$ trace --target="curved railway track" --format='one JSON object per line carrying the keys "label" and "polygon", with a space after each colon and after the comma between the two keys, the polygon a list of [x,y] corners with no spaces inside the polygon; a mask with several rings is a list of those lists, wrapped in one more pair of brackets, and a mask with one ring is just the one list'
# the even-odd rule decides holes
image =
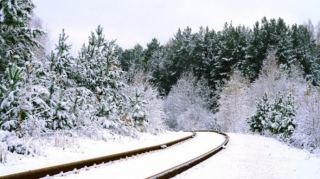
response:
{"label": "curved railway track", "polygon": [[207,131],[195,131],[189,136],[172,141],[165,143],[148,147],[138,149],[120,153],[106,156],[85,160],[64,164],[43,168],[19,173],[2,176],[0,176],[0,179],[33,179],[45,177],[49,175],[50,176],[58,174],[62,172],[67,172],[72,171],[75,169],[79,169],[113,161],[132,156],[148,152],[157,150],[174,145],[181,142],[191,138],[195,137],[196,132],[214,132],[223,135],[225,138],[224,142],[220,145],[205,153],[197,157],[173,167],[161,172],[151,176],[147,177],[148,179],[155,178],[170,178],[194,166],[210,157],[224,148],[224,146],[228,143],[229,139],[228,135],[224,133],[217,131],[211,131],[205,130]]}
{"label": "curved railway track", "polygon": [[225,138],[224,142],[220,144],[220,145],[205,153],[197,157],[185,162],[161,172],[151,176],[147,177],[147,179],[167,179],[175,176],[181,173],[198,164],[204,161],[220,151],[225,148],[229,141],[229,136],[225,133],[219,131],[209,130],[199,130],[193,132],[214,132],[223,135]]}

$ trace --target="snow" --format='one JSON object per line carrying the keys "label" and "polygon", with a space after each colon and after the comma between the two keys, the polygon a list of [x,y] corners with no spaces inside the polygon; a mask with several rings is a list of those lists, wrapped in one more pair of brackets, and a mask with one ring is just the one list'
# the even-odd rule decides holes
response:
{"label": "snow", "polygon": [[71,138],[66,134],[62,134],[56,138],[46,139],[42,141],[33,141],[32,147],[41,148],[42,154],[34,157],[8,153],[6,163],[0,163],[0,176],[35,169],[66,163],[113,154],[146,147],[153,145],[157,145],[185,137],[190,135],[190,132],[168,132],[156,135],[151,135],[146,133],[142,133],[139,135],[139,139],[128,137],[112,135],[106,136],[107,140],[106,141],[102,140],[97,141],[84,138]]}
{"label": "snow", "polygon": [[190,179],[199,178],[203,179],[224,178],[249,178],[270,179],[274,178],[289,179],[302,179],[300,178],[316,179],[320,179],[320,158],[303,150],[292,148],[274,139],[258,136],[229,133],[230,140],[225,150],[222,151],[205,161],[183,173],[173,178],[178,179]]}
{"label": "snow", "polygon": [[[207,160],[181,174],[176,176],[175,178],[191,179],[198,178],[204,179],[209,178],[250,178],[269,179],[273,178],[290,179],[301,178],[316,179],[320,179],[320,157],[303,150],[291,147],[272,138],[255,135],[228,133],[230,140],[226,148]],[[179,132],[169,132],[155,136],[148,134],[141,134],[139,139],[135,139],[127,137],[109,136],[106,141],[97,141],[81,138],[75,139],[64,136],[58,136],[61,144],[55,147],[51,146],[53,141],[43,141],[43,154],[36,157],[8,154],[8,162],[0,165],[0,176],[32,169],[69,162],[116,153],[162,143],[189,135],[191,133]],[[90,167],[76,171],[64,174],[66,178],[144,178],[169,168],[190,159],[211,148],[222,143],[223,137],[214,133],[199,133],[196,137],[176,145],[160,150],[108,163],[94,167]],[[60,175],[53,178],[60,178]]]}
{"label": "snow", "polygon": [[[75,179],[98,178],[105,178],[106,176],[112,178],[124,178],[137,179],[146,178],[160,172],[176,166],[189,160],[199,156],[207,152],[220,145],[224,142],[225,137],[216,133],[207,132],[203,133],[198,133],[192,140],[188,140],[179,144],[169,147],[163,150],[154,151],[143,154],[136,156],[130,157],[113,162],[111,162],[95,167],[90,167],[89,170],[82,170],[75,174],[71,172],[64,174],[66,178],[70,179],[75,178]],[[59,175],[54,177],[57,178],[61,177],[60,173]]]}

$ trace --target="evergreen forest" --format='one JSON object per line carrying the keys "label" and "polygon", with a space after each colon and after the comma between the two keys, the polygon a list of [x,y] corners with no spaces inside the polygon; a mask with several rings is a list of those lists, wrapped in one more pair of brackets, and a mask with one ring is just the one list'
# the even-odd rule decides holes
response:
{"label": "evergreen forest", "polygon": [[122,49],[115,40],[105,38],[103,27],[97,25],[76,55],[71,55],[72,44],[69,44],[67,30],[61,29],[59,40],[52,51],[48,49],[49,33],[37,22],[37,18],[33,13],[34,5],[31,0],[1,0],[0,7],[0,150],[24,154],[33,152],[28,150],[26,139],[46,137],[66,133],[70,136],[80,136],[98,140],[103,139],[102,130],[113,134],[136,137],[137,132],[145,132],[156,134],[167,130],[178,131],[189,131],[201,129],[212,129],[226,132],[255,133],[276,138],[288,144],[314,152],[320,152],[320,24],[314,25],[309,21],[304,24],[287,24],[283,18],[271,19],[263,17],[250,27],[225,22],[222,31],[216,31],[207,27],[201,27],[195,31],[188,27],[178,30],[166,44],[161,44],[155,37],[144,47],[138,43],[131,49]]}

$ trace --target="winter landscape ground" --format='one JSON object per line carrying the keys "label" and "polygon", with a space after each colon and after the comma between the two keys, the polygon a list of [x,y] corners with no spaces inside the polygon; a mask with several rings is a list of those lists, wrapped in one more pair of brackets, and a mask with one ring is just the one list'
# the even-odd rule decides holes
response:
{"label": "winter landscape ground", "polygon": [[[221,31],[202,27],[195,33],[190,27],[179,29],[166,44],[160,44],[155,37],[144,47],[138,43],[131,49],[124,49],[117,44],[116,40],[108,40],[104,33],[104,28],[99,25],[89,36],[87,41],[77,53],[71,53],[72,46],[68,40],[67,29],[62,29],[57,43],[54,49],[50,48],[50,34],[39,17],[33,13],[35,6],[31,0],[0,0],[0,175],[21,171],[40,166],[44,166],[121,151],[131,148],[185,135],[176,131],[215,130],[230,133],[231,139],[227,149],[191,170],[178,176],[182,178],[200,176],[204,178],[319,178],[320,128],[320,22],[314,26],[310,20],[302,24],[288,24],[280,16],[278,19],[263,17],[250,27],[225,23]],[[131,167],[138,170],[143,161]],[[211,141],[201,141],[202,144],[209,145]],[[172,152],[171,156],[176,156],[178,152]]]}
{"label": "winter landscape ground", "polygon": [[[202,163],[175,177],[176,178],[256,178],[302,179],[300,178],[316,179],[320,177],[320,157],[303,150],[287,146],[286,144],[279,142],[273,139],[255,135],[228,133],[230,137],[229,143],[225,149]],[[59,164],[125,151],[165,142],[189,135],[191,133],[179,132],[170,132],[155,136],[142,134],[139,140],[126,137],[114,136],[109,136],[109,141],[94,141],[86,139],[78,139],[73,141],[71,146],[69,143],[64,146],[54,147],[52,143],[46,142],[41,155],[35,156],[21,156],[14,154],[9,154],[7,164],[0,164],[0,176],[3,175]],[[151,152],[147,154],[136,156],[102,165],[97,168],[91,168],[87,171],[83,169],[76,174],[72,172],[64,174],[64,176],[56,176],[53,178],[102,178],[106,176],[109,178],[143,178],[151,175],[176,165],[190,159],[194,156],[201,154],[205,151],[211,149],[210,146],[218,145],[224,140],[220,140],[211,134],[207,138],[200,140],[196,138],[157,152]]]}

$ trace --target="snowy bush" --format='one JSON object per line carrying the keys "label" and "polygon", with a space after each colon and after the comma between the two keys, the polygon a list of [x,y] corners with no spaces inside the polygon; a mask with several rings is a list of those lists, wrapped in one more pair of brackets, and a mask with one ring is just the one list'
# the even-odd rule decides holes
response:
{"label": "snowy bush", "polygon": [[[198,119],[199,116],[198,111],[207,111],[204,113],[208,114],[210,113],[208,109],[209,109],[211,103],[212,97],[211,98],[212,92],[206,83],[204,79],[198,80],[190,73],[185,73],[172,88],[165,101],[164,105],[166,114],[167,114],[167,118],[166,122],[169,127],[177,131],[180,128],[197,130],[196,128],[204,125],[205,124],[212,123],[214,119],[213,117],[207,117]],[[200,125],[194,127],[188,126],[194,123],[198,123]],[[180,115],[185,115],[183,116],[190,115],[194,115],[194,117],[188,117],[184,118]],[[208,125],[210,126],[206,126],[206,129],[211,129],[212,125]],[[186,123],[182,126],[180,126],[183,122]]]}
{"label": "snowy bush", "polygon": [[257,102],[256,109],[256,114],[249,118],[248,121],[248,122],[250,126],[250,130],[253,132],[257,132],[261,134],[264,134],[264,132],[267,128],[268,126],[269,114],[271,111],[271,107],[269,103],[267,93],[265,93],[261,99]]}
{"label": "snowy bush", "polygon": [[268,122],[268,130],[273,134],[280,134],[281,139],[282,138],[287,138],[291,136],[293,132],[296,127],[295,114],[296,116],[296,109],[294,105],[294,100],[291,94],[287,95],[286,99],[284,99],[284,97],[281,93],[276,94],[274,105],[273,103],[272,106],[272,112],[270,118]]}
{"label": "snowy bush", "polygon": [[23,139],[18,138],[14,132],[12,132],[4,131],[0,130],[0,148],[2,154],[3,154],[2,158],[0,155],[0,159],[1,157],[3,161],[4,160],[4,156],[6,153],[8,151],[14,153],[12,152],[19,154],[28,154],[32,152],[29,150],[28,149],[23,140]]}
{"label": "snowy bush", "polygon": [[189,108],[177,117],[177,125],[176,130],[189,131],[200,130],[213,129],[217,129],[217,124],[214,119],[213,113],[207,109],[197,105],[191,105]]}
{"label": "snowy bush", "polygon": [[[166,128],[164,122],[165,115],[164,113],[163,100],[158,97],[158,93],[155,87],[151,86],[151,85],[148,81],[148,77],[144,74],[140,72],[133,72],[129,70],[127,76],[129,80],[129,83],[124,92],[129,99],[126,109],[127,109],[127,113],[124,114],[121,119],[123,120],[129,120],[133,125],[136,124],[140,131],[142,130],[154,134],[156,134],[165,130]],[[140,121],[135,120],[136,117],[142,117]]]}
{"label": "snowy bush", "polygon": [[293,134],[291,138],[293,145],[297,146],[297,147],[311,151],[316,151],[320,152],[320,96],[320,91],[318,87],[314,87],[310,86],[303,96],[303,97],[298,100],[298,106],[296,117],[297,123],[297,127]]}
{"label": "snowy bush", "polygon": [[250,126],[250,130],[254,132],[259,132],[257,133],[264,134],[266,130],[273,135],[275,134],[280,135],[280,138],[283,139],[290,137],[296,127],[295,114],[296,116],[296,109],[294,106],[294,102],[293,98],[290,93],[284,100],[284,96],[280,93],[276,93],[275,101],[272,103],[269,101],[266,93],[262,98],[257,104],[257,109],[255,115],[248,119],[248,122]]}

